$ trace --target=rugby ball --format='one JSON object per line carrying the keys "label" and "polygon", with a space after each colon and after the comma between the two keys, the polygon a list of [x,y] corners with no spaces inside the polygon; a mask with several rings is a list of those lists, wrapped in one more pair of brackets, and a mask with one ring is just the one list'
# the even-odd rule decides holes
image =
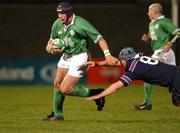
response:
{"label": "rugby ball", "polygon": [[58,38],[57,38],[53,40],[53,44],[58,48],[62,51],[61,52],[65,49],[65,45],[63,41],[64,40],[62,40]]}

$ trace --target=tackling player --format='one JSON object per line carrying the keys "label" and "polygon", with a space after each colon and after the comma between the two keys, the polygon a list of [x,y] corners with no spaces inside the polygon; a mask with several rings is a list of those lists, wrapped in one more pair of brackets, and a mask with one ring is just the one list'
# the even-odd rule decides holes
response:
{"label": "tackling player", "polygon": [[[180,33],[180,29],[179,29],[167,18],[163,15],[162,16],[163,11],[163,7],[158,3],[154,3],[149,6],[148,14],[149,18],[151,21],[149,24],[149,30],[148,34],[144,34],[142,37],[142,40],[146,42],[151,42],[151,46],[154,52],[152,56],[154,58],[160,60],[165,63],[167,64],[176,65],[175,60],[175,55],[172,49],[171,48],[176,39]],[[138,110],[146,110],[144,109],[151,110],[152,108],[152,85],[147,83],[144,83],[145,98],[143,102],[134,106]]]}
{"label": "tackling player", "polygon": [[[99,94],[94,96],[88,97],[87,100],[93,100],[101,98],[111,94],[115,92],[121,88],[125,86],[126,87],[134,80],[142,80],[150,84],[154,84],[159,85],[165,87],[169,87],[169,89],[172,94],[172,103],[176,106],[180,107],[180,68],[177,67],[173,65],[169,65],[151,57],[146,56],[142,56],[142,54],[136,52],[133,48],[129,47],[125,47],[127,48],[122,49],[119,54],[119,63],[116,65],[123,65],[125,68],[125,73],[120,77],[119,81],[116,82],[109,86],[109,87]],[[86,63],[91,65],[89,66],[102,65],[107,65],[109,64],[105,61],[99,62],[93,62],[91,60],[91,62]]]}
{"label": "tackling player", "polygon": [[[54,112],[48,116],[43,120],[52,121],[58,120],[63,121],[64,119],[63,108],[63,104],[65,97],[65,95],[85,97],[93,95],[100,93],[104,89],[90,89],[86,87],[77,85],[78,82],[83,75],[86,69],[81,67],[88,59],[88,39],[93,39],[94,43],[98,44],[104,53],[107,63],[113,64],[118,60],[111,55],[107,43],[100,33],[86,20],[83,18],[74,14],[72,6],[67,2],[62,2],[57,5],[58,18],[52,26],[51,34],[46,48],[49,53],[53,54],[63,52],[63,54],[59,61],[57,65],[58,66],[55,77],[54,82]],[[101,111],[103,107],[105,102],[104,98],[100,98],[95,101],[98,107],[98,110]],[[55,42],[57,43],[55,46]]]}

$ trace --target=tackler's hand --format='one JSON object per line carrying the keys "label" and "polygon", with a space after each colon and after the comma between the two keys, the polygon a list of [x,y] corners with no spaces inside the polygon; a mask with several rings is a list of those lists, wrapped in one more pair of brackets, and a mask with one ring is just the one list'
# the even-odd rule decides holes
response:
{"label": "tackler's hand", "polygon": [[87,97],[86,100],[95,100],[101,98],[99,95],[93,95],[95,96]]}
{"label": "tackler's hand", "polygon": [[86,62],[86,66],[87,65],[90,67],[94,67],[96,65],[94,61],[90,61]]}

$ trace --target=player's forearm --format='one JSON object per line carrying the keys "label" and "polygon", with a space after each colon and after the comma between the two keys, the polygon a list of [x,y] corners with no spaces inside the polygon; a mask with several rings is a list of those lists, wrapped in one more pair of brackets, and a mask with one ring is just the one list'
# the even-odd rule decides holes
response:
{"label": "player's forearm", "polygon": [[180,38],[180,31],[176,32],[174,36],[170,41],[171,44],[173,45],[175,43],[178,38]]}
{"label": "player's forearm", "polygon": [[95,62],[95,66],[106,66],[108,64],[106,60],[102,61]]}
{"label": "player's forearm", "polygon": [[111,64],[106,61],[106,60],[103,61],[95,62],[95,66],[113,66],[111,67],[116,66],[120,66],[121,64],[119,60],[118,59],[116,64]]}
{"label": "player's forearm", "polygon": [[110,52],[106,41],[102,38],[99,40],[99,44],[104,53],[105,58],[108,63],[113,65],[116,64],[117,64],[118,60],[114,57],[112,56]]}
{"label": "player's forearm", "polygon": [[163,48],[163,52],[168,52],[175,43],[178,38],[180,38],[180,32],[179,32],[175,33],[175,34],[172,38],[172,39],[167,42],[164,46]]}
{"label": "player's forearm", "polygon": [[99,41],[99,45],[102,50],[104,53],[105,57],[111,55],[109,50],[108,45],[105,39],[101,38]]}
{"label": "player's forearm", "polygon": [[98,95],[99,98],[110,95],[113,93],[114,93],[124,86],[122,82],[120,81],[119,81],[115,82],[115,83],[111,85],[101,93],[99,94]]}
{"label": "player's forearm", "polygon": [[109,49],[106,41],[104,38],[101,38],[99,41],[100,48],[104,51],[104,50],[108,50]]}

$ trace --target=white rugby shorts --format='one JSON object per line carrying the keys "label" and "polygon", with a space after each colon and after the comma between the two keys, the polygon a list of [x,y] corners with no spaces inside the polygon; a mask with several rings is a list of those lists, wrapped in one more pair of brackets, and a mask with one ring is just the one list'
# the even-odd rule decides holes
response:
{"label": "white rugby shorts", "polygon": [[88,60],[88,55],[85,51],[84,53],[81,53],[77,55],[73,55],[73,56],[66,59],[65,56],[65,54],[63,54],[59,61],[57,65],[60,68],[65,68],[69,69],[67,74],[75,77],[82,77],[84,73],[85,73],[87,69],[85,69],[82,67]]}
{"label": "white rugby shorts", "polygon": [[171,49],[167,52],[162,52],[159,54],[155,54],[157,53],[155,52],[159,50],[155,50],[152,56],[154,58],[158,59],[167,64],[174,65],[176,66],[175,55],[173,50]]}

